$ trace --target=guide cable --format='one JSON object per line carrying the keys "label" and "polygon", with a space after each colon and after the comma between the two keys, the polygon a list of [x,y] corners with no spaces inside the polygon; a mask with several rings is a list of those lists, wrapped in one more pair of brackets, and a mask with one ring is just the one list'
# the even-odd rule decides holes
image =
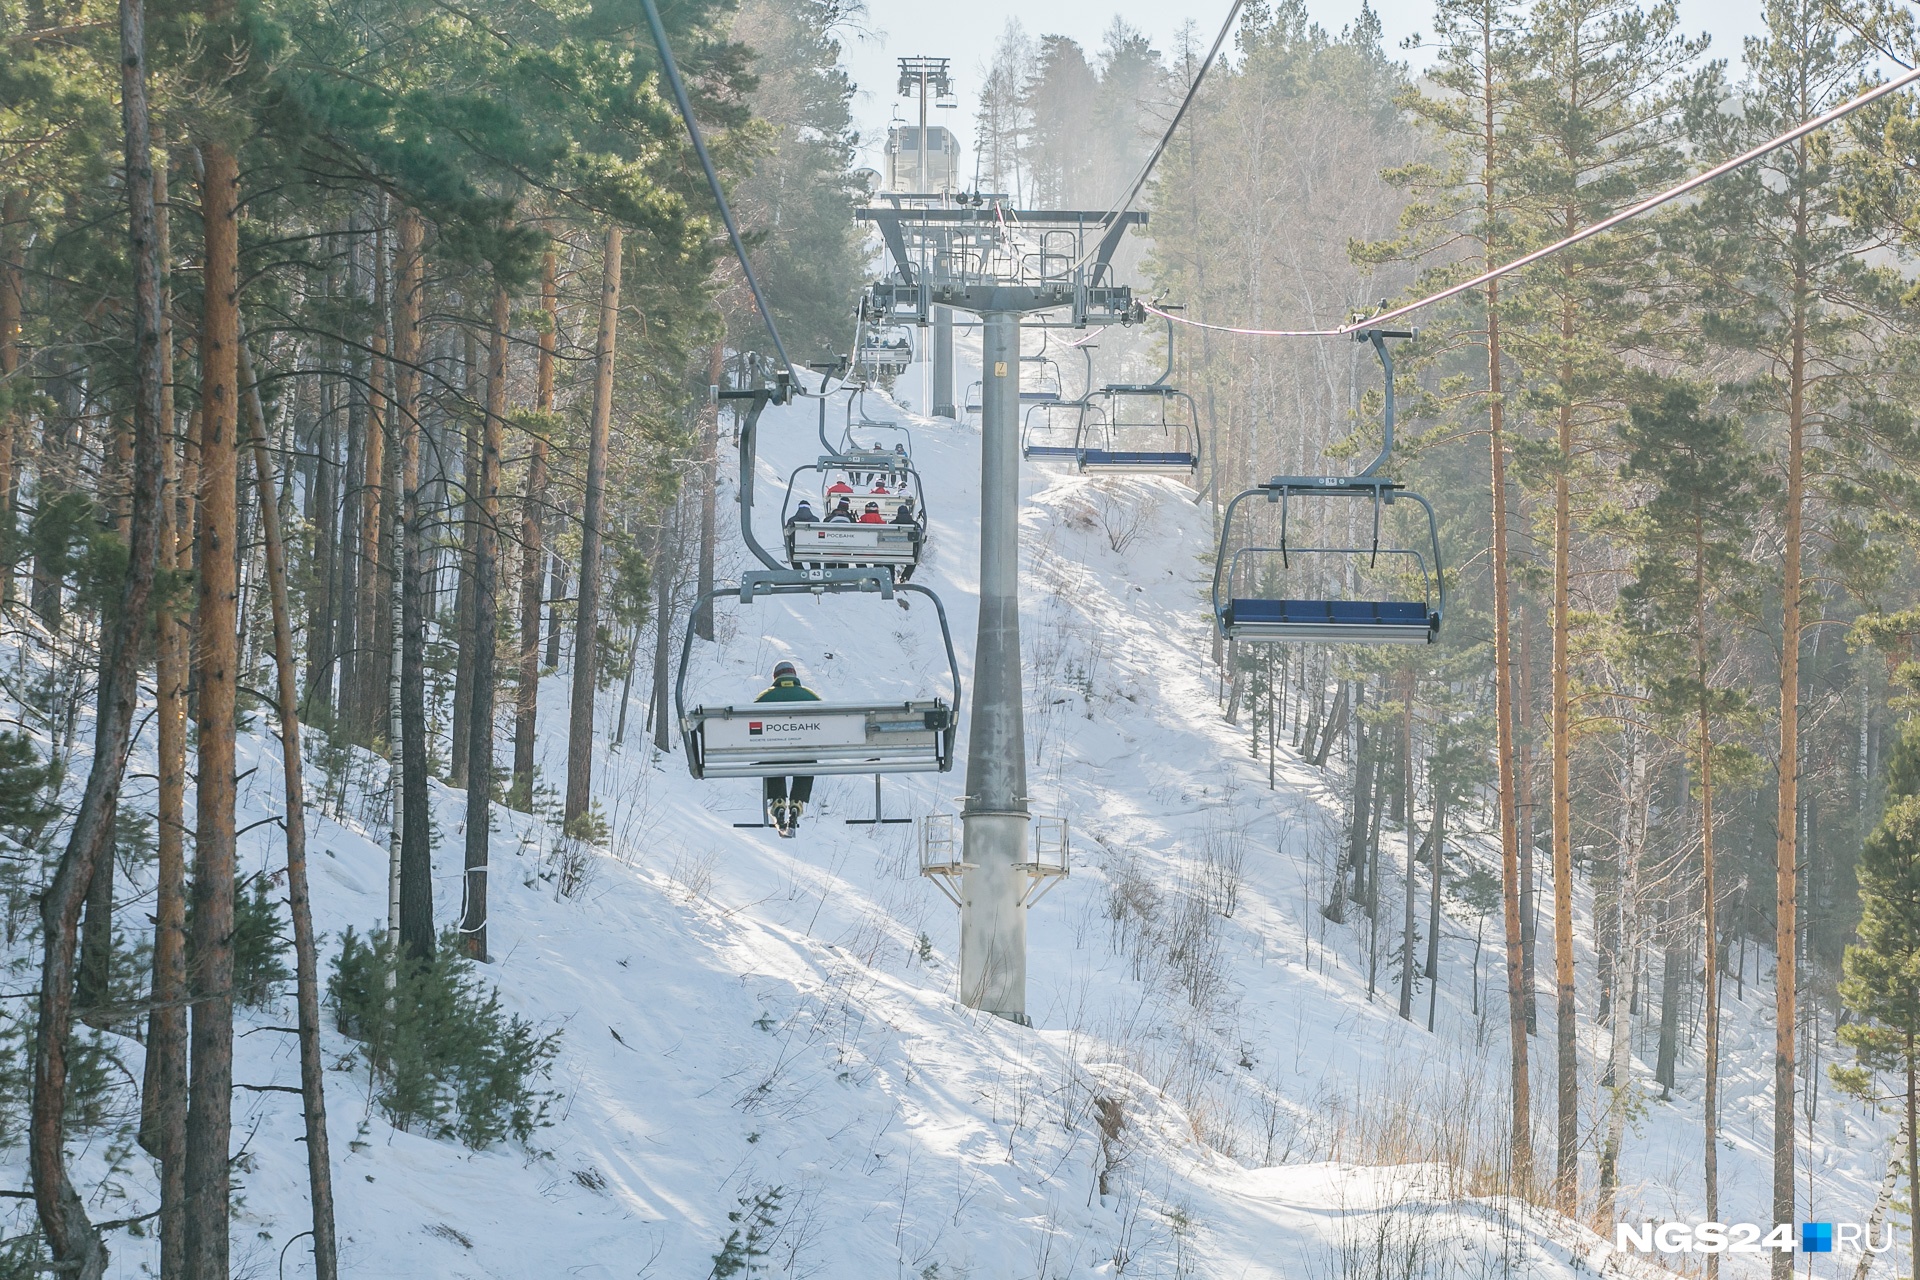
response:
{"label": "guide cable", "polygon": [[1278,330],[1224,325],[1175,316],[1148,303],[1139,303],[1146,312],[1184,325],[1219,332],[1262,337],[1341,337],[1368,329],[1477,288],[1647,213],[1759,158],[1819,130],[1892,93],[1920,81],[1920,68],[1915,68],[1780,135],[1679,184],[1515,260],[1410,303],[1335,328]]}

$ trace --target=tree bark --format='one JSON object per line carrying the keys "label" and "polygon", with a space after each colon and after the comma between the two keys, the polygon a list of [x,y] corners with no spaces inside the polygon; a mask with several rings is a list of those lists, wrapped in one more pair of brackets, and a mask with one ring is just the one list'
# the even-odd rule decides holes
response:
{"label": "tree bark", "polygon": [[403,208],[398,219],[394,307],[395,361],[395,416],[401,460],[400,610],[402,619],[400,713],[403,811],[400,868],[399,932],[404,954],[425,961],[434,949],[425,674],[425,613],[420,486],[420,324],[424,291],[423,226],[417,212]]}
{"label": "tree bark", "polygon": [[[1515,1190],[1524,1197],[1532,1187],[1531,1104],[1521,938],[1521,897],[1515,800],[1513,674],[1508,561],[1509,557],[1498,280],[1486,285],[1486,308],[1491,507],[1496,719],[1504,923],[1509,1015],[1511,1101],[1509,1151]],[[1495,27],[1491,18],[1482,27],[1482,179],[1484,190],[1483,217],[1489,232],[1484,248],[1485,262],[1492,266],[1495,249],[1491,236],[1498,214],[1495,179],[1499,143],[1494,48]]]}
{"label": "tree bark", "polygon": [[663,524],[657,552],[655,573],[656,583],[655,635],[649,720],[653,728],[655,745],[663,754],[672,752],[675,728],[671,711],[671,682],[669,675],[674,612],[674,584],[681,567],[677,524],[680,508],[676,503],[663,517],[671,524]]}
{"label": "tree bark", "polygon": [[[184,858],[187,688],[191,646],[190,620],[162,603],[156,610],[156,899],[154,917],[152,1004],[148,1022],[140,1142],[158,1163],[161,1197],[159,1228],[161,1280],[185,1280],[184,1176],[187,1074],[186,873]],[[191,571],[191,519],[181,498],[182,487],[190,487],[171,438],[174,422],[172,333],[167,288],[170,242],[167,191],[168,173],[163,154],[154,163],[157,239],[162,295],[162,357],[163,494],[159,509],[159,561],[177,573]]]}
{"label": "tree bark", "polygon": [[[544,416],[533,434],[522,510],[518,682],[516,691],[513,793],[530,813],[533,806],[538,701],[540,624],[543,587],[543,525],[547,483],[548,430]],[[542,416],[552,413],[557,335],[557,290],[554,253],[550,250],[543,260],[541,286],[546,325],[539,337],[535,411]]]}
{"label": "tree bark", "polygon": [[[1373,736],[1363,718],[1357,718],[1355,760],[1353,786],[1353,815],[1344,849],[1337,861],[1328,900],[1322,907],[1322,916],[1336,923],[1344,923],[1347,896],[1346,873],[1349,868],[1358,866],[1363,853],[1375,764],[1375,751]],[[1356,718],[1364,703],[1365,681],[1358,681],[1354,701]]]}
{"label": "tree bark", "polygon": [[76,936],[82,896],[111,845],[115,812],[129,749],[137,700],[141,634],[146,625],[157,561],[163,373],[162,305],[146,82],[144,15],[140,0],[120,0],[121,86],[130,253],[134,266],[135,478],[128,565],[101,670],[94,756],[69,841],[41,902],[44,950],[34,1051],[29,1130],[29,1163],[36,1209],[56,1266],[88,1280],[99,1280],[109,1259],[104,1243],[67,1171],[64,1143]]}
{"label": "tree bark", "polygon": [[[474,643],[474,563],[478,533],[477,514],[482,429],[476,434],[467,423],[462,478],[461,535],[455,604],[455,635],[459,660],[456,666],[450,729],[449,785],[457,788],[467,786],[472,730],[472,713],[476,673],[469,659]],[[479,396],[478,349],[470,330],[465,336],[466,393],[469,403],[479,402],[484,414],[487,401]]]}
{"label": "tree bark", "polygon": [[557,667],[560,659],[562,633],[561,608],[565,593],[565,564],[558,554],[549,553],[547,630],[546,651],[544,661],[547,667]]}
{"label": "tree bark", "polygon": [[[1551,822],[1553,849],[1554,941],[1556,980],[1556,1160],[1553,1190],[1555,1205],[1567,1216],[1576,1214],[1579,1197],[1579,1134],[1576,977],[1573,940],[1571,794],[1571,509],[1570,470],[1573,458],[1572,406],[1562,405],[1557,416],[1557,464],[1554,477],[1551,711]],[[1572,311],[1562,306],[1561,341],[1571,344],[1573,334]],[[1562,386],[1571,385],[1571,369],[1562,369]]]}
{"label": "tree bark", "polygon": [[[1698,711],[1698,771],[1701,811],[1701,844],[1705,946],[1704,982],[1705,1024],[1703,1063],[1703,1169],[1707,1220],[1719,1221],[1718,1155],[1718,1122],[1720,987],[1719,933],[1714,838],[1714,791],[1710,702],[1708,693],[1709,655],[1707,626],[1704,533],[1696,510],[1695,531],[1695,660],[1701,695]],[[1719,1280],[1719,1255],[1706,1254],[1706,1280]]]}
{"label": "tree bark", "polygon": [[1656,1054],[1655,1081],[1662,1086],[1661,1099],[1668,1099],[1677,1080],[1678,1039],[1682,997],[1682,975],[1686,962],[1686,951],[1679,938],[1669,910],[1662,919],[1662,1003]]}
{"label": "tree bark", "polygon": [[0,405],[0,601],[11,599],[13,592],[13,541],[16,535],[14,516],[16,483],[14,462],[15,446],[22,418],[13,408],[14,399],[23,398],[23,389],[16,384],[19,368],[24,257],[23,240],[14,228],[26,219],[29,192],[20,188],[11,188],[0,202],[0,393],[7,397]]}
{"label": "tree bark", "polygon": [[1406,857],[1403,899],[1403,926],[1399,1004],[1399,1017],[1411,1021],[1415,964],[1416,912],[1415,854],[1416,850],[1413,739],[1413,703],[1416,684],[1416,675],[1410,668],[1407,674],[1403,714],[1402,767],[1402,810]]}
{"label": "tree bark", "polygon": [[581,566],[577,598],[568,745],[568,772],[563,814],[566,827],[572,829],[590,809],[594,705],[597,682],[597,629],[601,570],[604,494],[613,389],[613,369],[621,279],[622,229],[614,223],[605,232],[600,312],[596,345],[596,364],[583,519]]}
{"label": "tree bark", "polygon": [[338,1259],[324,1090],[324,1065],[320,1040],[320,992],[317,951],[307,873],[303,782],[297,683],[287,583],[287,569],[264,414],[245,345],[240,348],[240,374],[247,385],[252,432],[252,456],[262,525],[274,636],[274,652],[281,726],[288,894],[296,957],[296,994],[302,1101],[311,1197],[313,1250],[318,1280],[337,1280]]}
{"label": "tree bark", "polygon": [[473,634],[472,667],[465,856],[465,906],[460,930],[467,954],[483,963],[489,958],[487,942],[488,872],[490,857],[490,811],[493,783],[498,537],[500,459],[506,400],[510,299],[504,286],[496,285],[493,297],[492,326],[487,372],[488,390],[477,480],[470,478],[473,518],[476,524],[473,565]]}
{"label": "tree bark", "polygon": [[[1804,435],[1806,410],[1808,285],[1804,263],[1798,263],[1795,270],[1788,369],[1788,445],[1779,709],[1778,792],[1776,818],[1776,957],[1773,1167],[1773,1221],[1794,1222],[1797,937],[1798,734],[1803,528],[1805,493]],[[1773,1280],[1791,1280],[1793,1255],[1775,1251],[1772,1263]],[[1803,244],[1808,223],[1803,192],[1797,213],[1796,244]],[[1803,163],[1805,143],[1796,145]]]}
{"label": "tree bark", "polygon": [[372,745],[384,729],[382,711],[391,661],[385,641],[390,633],[389,610],[381,606],[390,595],[391,556],[383,563],[383,536],[390,517],[385,498],[387,464],[386,441],[391,415],[387,394],[386,292],[387,286],[385,221],[376,222],[373,257],[373,328],[368,376],[368,406],[361,477],[358,586],[356,633],[359,645],[355,685],[348,697],[356,739]]}
{"label": "tree bark", "polygon": [[187,1140],[187,1269],[194,1280],[226,1280],[229,1270],[230,1155],[233,1058],[233,934],[235,883],[236,576],[233,555],[236,528],[238,292],[238,170],[235,157],[222,142],[203,143],[204,311],[201,342],[202,388],[195,672],[198,708],[197,844],[192,891],[194,908],[190,941],[191,1067]]}

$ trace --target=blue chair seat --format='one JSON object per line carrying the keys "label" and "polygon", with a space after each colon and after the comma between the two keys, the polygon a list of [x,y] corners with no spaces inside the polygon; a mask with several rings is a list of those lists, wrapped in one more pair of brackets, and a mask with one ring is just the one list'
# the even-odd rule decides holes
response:
{"label": "blue chair seat", "polygon": [[1019,400],[1026,403],[1057,403],[1060,399],[1059,393],[1052,391],[1020,391]]}
{"label": "blue chair seat", "polygon": [[1191,470],[1198,464],[1194,453],[1182,451],[1138,451],[1087,449],[1082,452],[1082,466],[1089,468],[1157,468]]}
{"label": "blue chair seat", "polygon": [[1230,603],[1229,622],[1241,624],[1373,624],[1391,626],[1427,626],[1429,619],[1426,604],[1419,602],[1384,601],[1341,601],[1236,599]]}
{"label": "blue chair seat", "polygon": [[1079,458],[1082,451],[1075,446],[1033,445],[1025,447],[1024,454],[1028,459],[1050,459],[1073,460]]}

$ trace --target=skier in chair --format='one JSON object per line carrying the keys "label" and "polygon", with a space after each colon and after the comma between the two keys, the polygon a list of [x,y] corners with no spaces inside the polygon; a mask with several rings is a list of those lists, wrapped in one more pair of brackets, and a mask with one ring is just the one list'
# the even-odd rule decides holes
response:
{"label": "skier in chair", "polygon": [[[789,780],[783,776],[765,777],[763,792],[767,820],[783,838],[792,838],[797,831],[799,820],[810,797],[813,783],[812,776],[798,775]],[[781,660],[773,669],[771,686],[755,699],[759,703],[780,702],[821,701],[819,695],[802,684],[793,663]]]}

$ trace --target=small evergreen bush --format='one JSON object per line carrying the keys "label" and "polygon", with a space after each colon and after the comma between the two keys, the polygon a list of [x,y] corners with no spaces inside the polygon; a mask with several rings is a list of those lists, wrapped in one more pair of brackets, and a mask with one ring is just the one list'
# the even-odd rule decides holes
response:
{"label": "small evergreen bush", "polygon": [[291,980],[293,975],[283,961],[288,939],[281,932],[280,900],[269,895],[266,877],[252,879],[250,889],[244,887],[236,892],[233,938],[234,964],[233,992],[236,1003],[243,1007],[261,1007],[272,999],[279,984]]}
{"label": "small evergreen bush", "polygon": [[785,1191],[776,1185],[739,1200],[740,1208],[727,1214],[732,1228],[714,1257],[708,1280],[731,1280],[736,1277],[748,1278],[765,1273],[762,1265],[779,1233],[778,1211]]}
{"label": "small evergreen bush", "polygon": [[523,1142],[547,1123],[556,1093],[536,1087],[550,1072],[561,1033],[539,1034],[530,1021],[503,1011],[497,989],[487,987],[474,975],[472,962],[460,954],[455,936],[446,934],[431,959],[405,958],[398,964],[382,933],[363,938],[348,929],[328,985],[340,1031],[359,1040],[376,1082],[376,1101],[390,1122],[403,1131],[421,1131],[479,1149],[509,1138]]}

